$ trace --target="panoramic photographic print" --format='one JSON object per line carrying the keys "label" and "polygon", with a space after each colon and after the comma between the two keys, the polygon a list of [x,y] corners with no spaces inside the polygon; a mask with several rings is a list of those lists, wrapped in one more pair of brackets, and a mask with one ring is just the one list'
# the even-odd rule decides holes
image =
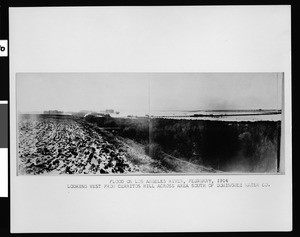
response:
{"label": "panoramic photographic print", "polygon": [[276,174],[282,172],[280,152],[282,108],[283,73],[16,73],[17,121],[17,167],[18,175],[70,175],[175,174]]}

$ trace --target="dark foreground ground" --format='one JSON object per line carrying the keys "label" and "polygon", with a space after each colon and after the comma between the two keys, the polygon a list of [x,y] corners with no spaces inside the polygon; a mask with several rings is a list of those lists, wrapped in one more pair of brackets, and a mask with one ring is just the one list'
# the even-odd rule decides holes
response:
{"label": "dark foreground ground", "polygon": [[19,134],[18,138],[19,142],[18,152],[19,156],[18,163],[18,174],[22,175],[27,174],[45,174],[49,175],[64,174],[75,174],[79,175],[86,174],[90,175],[99,174],[145,173],[168,172],[158,162],[145,155],[139,145],[127,139],[121,138],[120,139],[104,129],[98,127],[80,118],[76,118],[71,116],[51,116],[47,115],[31,116],[27,115],[19,118]]}
{"label": "dark foreground ground", "polygon": [[147,154],[153,159],[161,161],[164,165],[170,169],[176,169],[176,160],[184,161],[205,167],[201,172],[213,172],[220,171],[224,172],[259,173],[275,173],[280,169],[279,165],[280,161],[280,141],[281,121],[234,122],[220,121],[174,119],[150,118],[109,118],[111,117],[99,118],[88,116],[86,120],[97,125],[97,126],[110,129],[115,135],[131,139],[143,145]]}
{"label": "dark foreground ground", "polygon": [[273,173],[278,171],[279,158],[280,122],[234,122],[187,120],[158,119],[138,118],[119,118],[87,116],[86,118],[69,116],[51,116],[47,115],[31,116],[27,115],[19,118],[19,152],[18,168],[19,174],[79,174],[112,174],[135,173],[200,173],[223,172],[244,172]]}

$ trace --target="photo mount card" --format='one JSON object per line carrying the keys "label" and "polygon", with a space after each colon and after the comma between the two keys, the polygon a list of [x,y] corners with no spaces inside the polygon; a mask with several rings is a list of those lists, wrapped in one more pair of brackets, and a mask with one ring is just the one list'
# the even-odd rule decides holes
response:
{"label": "photo mount card", "polygon": [[[290,20],[290,6],[235,6],[231,7],[103,7],[71,8],[10,8],[10,74],[11,188],[11,232],[16,233],[41,232],[194,232],[237,231],[288,231],[292,230],[291,161],[291,123]],[[54,37],[60,37],[61,41],[52,44]],[[23,29],[26,24],[26,35]]]}

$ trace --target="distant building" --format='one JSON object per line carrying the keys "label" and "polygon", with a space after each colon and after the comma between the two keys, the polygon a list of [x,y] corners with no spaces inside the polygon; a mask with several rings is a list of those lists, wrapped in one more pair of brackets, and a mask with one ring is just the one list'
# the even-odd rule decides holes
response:
{"label": "distant building", "polygon": [[113,114],[114,112],[114,110],[112,109],[107,109],[106,108],[105,113],[109,114]]}
{"label": "distant building", "polygon": [[62,115],[63,113],[63,111],[55,110],[50,110],[42,112],[45,114],[54,115]]}

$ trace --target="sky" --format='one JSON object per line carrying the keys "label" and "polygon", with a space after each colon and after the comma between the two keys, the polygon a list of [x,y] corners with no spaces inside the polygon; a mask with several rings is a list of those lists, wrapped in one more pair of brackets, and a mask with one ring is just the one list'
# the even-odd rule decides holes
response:
{"label": "sky", "polygon": [[101,111],[107,109],[113,109],[117,111],[140,114],[148,114],[152,111],[171,110],[187,110],[232,109],[281,109],[282,85],[282,78],[284,76],[280,73],[18,73],[16,78],[17,80],[17,110],[22,113],[55,109],[67,112],[85,110]]}
{"label": "sky", "polygon": [[281,109],[282,85],[282,74],[272,73],[197,73],[183,74],[173,74],[167,77],[160,75],[151,80],[151,91],[153,91],[151,101],[152,108],[159,110],[163,110],[167,109],[174,110],[196,110],[200,109],[211,110],[242,109]]}

